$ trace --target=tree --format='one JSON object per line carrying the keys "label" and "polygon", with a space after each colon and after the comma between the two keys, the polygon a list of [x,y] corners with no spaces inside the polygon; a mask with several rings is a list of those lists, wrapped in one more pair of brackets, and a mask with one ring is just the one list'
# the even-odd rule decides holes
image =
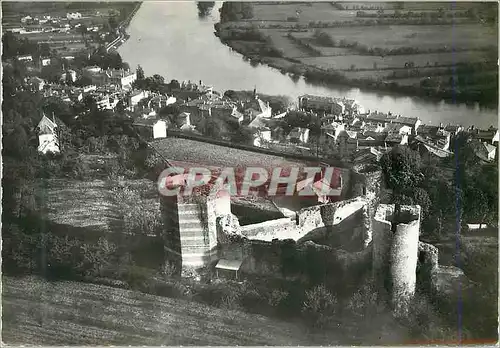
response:
{"label": "tree", "polygon": [[108,20],[108,25],[111,30],[111,31],[115,31],[118,27],[118,25],[117,18],[114,16],[110,16]]}
{"label": "tree", "polygon": [[228,90],[226,91],[225,91],[223,95],[224,97],[229,99],[234,100],[237,98],[237,93],[233,90]]}
{"label": "tree", "polygon": [[145,77],[143,68],[142,68],[139,64],[136,70],[137,78],[137,80],[144,80]]}
{"label": "tree", "polygon": [[7,31],[3,34],[2,41],[3,51],[2,53],[4,58],[10,58],[14,57],[19,54],[18,53],[21,45],[19,41],[13,33],[9,31]]}
{"label": "tree", "polygon": [[93,81],[91,80],[93,79],[88,76],[84,75],[81,75],[74,83],[74,85],[78,87],[82,87],[92,85]]}
{"label": "tree", "polygon": [[[415,188],[421,183],[423,176],[420,170],[421,166],[421,159],[419,153],[405,146],[396,146],[389,152],[383,155],[380,161],[385,183],[387,187],[393,190],[393,195],[395,202],[395,208],[394,219],[397,220],[400,212],[401,201],[400,203],[401,196],[407,196],[412,197]],[[396,224],[393,224],[393,228],[396,228]]]}
{"label": "tree", "polygon": [[169,88],[172,90],[176,90],[181,88],[180,84],[177,80],[173,79],[174,80],[171,80],[169,84]]}
{"label": "tree", "polygon": [[208,16],[211,12],[215,4],[215,2],[211,1],[198,1],[197,3],[198,11],[198,15],[200,18],[204,18]]}
{"label": "tree", "polygon": [[68,71],[66,71],[65,76],[65,84],[69,86],[73,85],[73,78],[72,74]]}
{"label": "tree", "polygon": [[162,116],[174,115],[175,116],[179,115],[181,111],[180,110],[179,106],[175,104],[171,104],[164,107],[159,110],[159,115]]}

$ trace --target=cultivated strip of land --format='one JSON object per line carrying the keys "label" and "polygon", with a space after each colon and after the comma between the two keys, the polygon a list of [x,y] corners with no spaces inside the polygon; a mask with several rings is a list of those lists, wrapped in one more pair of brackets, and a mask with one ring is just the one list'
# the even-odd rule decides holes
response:
{"label": "cultivated strip of land", "polygon": [[3,314],[3,341],[10,344],[61,345],[223,345],[333,345],[340,344],[340,339],[333,339],[334,335],[310,334],[304,327],[291,323],[266,318],[262,316],[233,311],[224,310],[188,301],[154,296],[132,291],[97,285],[65,281],[50,283],[34,277],[24,278],[3,277]]}

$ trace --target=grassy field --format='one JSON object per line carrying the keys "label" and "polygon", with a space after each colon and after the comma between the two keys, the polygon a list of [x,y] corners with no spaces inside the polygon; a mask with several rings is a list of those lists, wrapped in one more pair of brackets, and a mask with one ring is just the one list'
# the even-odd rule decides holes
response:
{"label": "grassy field", "polygon": [[458,52],[405,55],[398,55],[382,57],[376,56],[349,55],[330,57],[311,57],[299,58],[304,64],[316,66],[324,69],[347,70],[354,64],[356,69],[387,69],[391,68],[400,69],[404,68],[406,62],[413,62],[416,67],[426,67],[428,63],[431,68],[436,62],[438,65],[449,66],[457,63],[480,62],[486,60],[486,53],[475,51],[464,51]]}
{"label": "grassy field", "polygon": [[[322,333],[312,333],[301,325],[237,311],[225,310],[183,300],[160,297],[137,292],[96,285],[66,281],[62,282],[50,283],[34,277],[24,278],[15,278],[3,277],[2,317],[3,321],[2,335],[3,342],[10,344],[53,345],[337,345],[350,340],[338,329]],[[379,338],[373,333],[366,333],[366,338],[372,337],[373,344],[379,342]],[[391,336],[397,340],[395,333],[390,331],[386,333],[377,333],[377,336]]]}
{"label": "grassy field", "polygon": [[370,47],[378,47],[391,49],[401,47],[414,47],[425,49],[441,48],[444,46],[452,47],[456,49],[466,48],[471,50],[490,45],[496,46],[498,41],[497,31],[495,27],[477,24],[465,24],[461,25],[402,25],[380,26],[373,26],[368,29],[364,27],[351,27],[324,29],[323,31],[327,32],[336,40],[340,40],[344,39],[350,42],[356,41],[360,44]]}
{"label": "grassy field", "polygon": [[299,12],[298,21],[300,23],[307,23],[311,21],[333,21],[350,20],[354,19],[356,15],[355,11],[336,11],[330,2],[319,2],[312,5],[300,3],[296,4],[281,4],[267,5],[255,3],[254,8],[254,16],[255,20],[264,21],[286,21],[288,17],[296,17],[296,12]]}
{"label": "grassy field", "polygon": [[[487,63],[487,67],[479,68],[472,75],[496,71],[498,36],[497,26],[489,14],[494,8],[486,8],[484,4],[462,3],[458,4],[444,3],[360,3],[256,3],[252,4],[253,19],[222,23],[218,30],[222,40],[244,55],[267,64],[284,72],[315,72],[315,67],[333,73],[323,80],[316,75],[312,78],[320,82],[337,80],[339,74],[344,76],[346,84],[353,84],[358,87],[372,85],[375,80],[399,83],[406,88],[407,93],[428,94],[420,87],[421,77],[442,75],[441,67],[452,67],[462,63]],[[259,43],[248,41],[231,41],[228,35],[236,28],[244,30],[253,26],[271,40]],[[488,99],[485,103],[497,103],[489,97],[494,95],[493,78],[477,87],[475,78],[462,87],[463,99],[476,98],[474,90],[483,89]],[[406,62],[413,62],[414,67],[427,68],[425,74],[409,76],[394,76],[391,71],[405,68]],[[329,35],[336,47],[326,47],[317,42],[315,34],[318,30]],[[368,18],[356,17],[356,11],[361,10],[370,15],[377,15],[378,9],[384,9],[382,23],[376,17]],[[262,46],[276,49],[282,56],[262,56]],[[482,13],[483,19],[472,19],[465,11],[471,8]],[[435,93],[446,95],[450,93],[450,88],[441,88]],[[390,17],[397,9],[402,15],[397,18]],[[403,17],[412,11],[413,17]],[[359,69],[371,71],[360,73]]]}
{"label": "grassy field", "polygon": [[470,3],[460,2],[417,2],[406,2],[402,5],[395,2],[373,2],[342,2],[341,5],[348,10],[352,9],[356,6],[360,7],[363,6],[381,8],[388,10],[395,9],[396,7],[402,11],[409,10],[415,11],[417,10],[422,11],[437,10],[441,8],[449,10],[466,10],[471,6]]}
{"label": "grassy field", "polygon": [[[119,222],[121,213],[120,208],[113,195],[113,187],[117,184],[110,181],[98,180],[86,181],[59,179],[46,180],[48,181],[39,182],[38,190],[38,197],[48,220],[59,225],[67,225],[82,228],[89,228],[96,231],[106,232],[112,230],[115,225]],[[152,211],[159,211],[159,202],[155,190],[154,184],[147,180],[127,181],[127,186],[140,190],[145,195],[141,202],[136,202],[143,204]]]}

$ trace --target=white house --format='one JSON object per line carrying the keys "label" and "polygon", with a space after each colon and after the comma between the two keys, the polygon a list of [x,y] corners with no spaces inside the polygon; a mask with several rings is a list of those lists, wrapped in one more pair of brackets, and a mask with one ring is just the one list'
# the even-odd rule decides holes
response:
{"label": "white house", "polygon": [[180,128],[181,127],[185,125],[191,126],[190,113],[184,112],[183,112],[177,116],[177,124]]}
{"label": "white house", "polygon": [[115,97],[105,96],[104,96],[95,102],[99,108],[110,110],[113,110],[117,105],[119,101],[119,99]]}
{"label": "white house", "polygon": [[101,72],[102,69],[98,66],[87,66],[82,69],[86,72],[93,74]]}
{"label": "white house", "polygon": [[149,92],[140,90],[142,91],[137,91],[133,93],[132,94],[130,98],[130,105],[132,106],[136,106],[141,100],[146,98],[149,96]]}
{"label": "white house", "polygon": [[488,157],[486,157],[488,161],[491,161],[495,159],[496,151],[496,147],[492,145],[485,142],[482,144],[484,145],[487,156]]}
{"label": "white house", "polygon": [[139,133],[147,138],[151,138],[155,139],[164,138],[167,136],[166,129],[167,131],[167,123],[165,120],[153,119],[139,119],[134,122],[133,125],[138,131]]}
{"label": "white house", "polygon": [[89,86],[84,86],[83,88],[83,92],[86,93],[93,91],[96,91],[97,87],[96,85],[87,85]]}
{"label": "white house", "polygon": [[57,124],[53,121],[48,118],[44,115],[39,123],[36,128],[38,133],[39,142],[38,151],[44,154],[49,152],[56,153],[60,152],[58,139],[57,134]]}
{"label": "white house", "polygon": [[20,55],[16,57],[18,61],[31,61],[29,62],[33,61],[32,55]]}
{"label": "white house", "polygon": [[77,74],[76,71],[72,70],[68,70],[68,71],[62,74],[60,80],[62,81],[66,81],[67,77],[67,75],[68,73],[71,77],[72,82],[75,82],[77,78]]}
{"label": "white house", "polygon": [[68,20],[77,19],[81,19],[82,17],[81,13],[77,12],[73,12],[75,13],[67,13],[66,17]]}
{"label": "white house", "polygon": [[257,131],[254,135],[253,145],[259,147],[263,146],[264,143],[270,143],[272,140],[271,129],[267,128],[269,127],[265,127],[257,130]]}
{"label": "white house", "polygon": [[111,82],[112,83],[121,87],[122,88],[126,89],[131,88],[132,83],[136,80],[137,80],[137,76],[136,72],[134,72],[126,71],[122,69],[120,70],[109,70],[105,72],[107,76]]}
{"label": "white house", "polygon": [[492,144],[494,144],[499,142],[499,132],[497,129],[494,135],[492,140]]}
{"label": "white house", "polygon": [[291,140],[297,141],[303,143],[307,143],[309,138],[309,129],[307,128],[301,128],[297,127],[293,129],[292,130],[288,135],[288,139]]}
{"label": "white house", "polygon": [[22,24],[32,21],[32,17],[28,15],[29,16],[26,16],[21,18],[21,23],[24,23]]}
{"label": "white house", "polygon": [[51,58],[41,58],[41,65],[43,66],[47,66],[51,64]]}
{"label": "white house", "polygon": [[261,113],[257,116],[260,117],[267,118],[271,118],[272,114],[272,110],[269,104],[270,103],[264,103],[262,100],[258,99],[257,100],[259,104]]}

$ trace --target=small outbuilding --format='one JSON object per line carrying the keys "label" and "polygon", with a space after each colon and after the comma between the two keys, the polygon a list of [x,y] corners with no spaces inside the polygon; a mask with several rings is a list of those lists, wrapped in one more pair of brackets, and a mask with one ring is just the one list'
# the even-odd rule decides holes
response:
{"label": "small outbuilding", "polygon": [[240,269],[243,262],[242,260],[232,260],[220,259],[216,265],[215,267],[216,271],[217,279],[221,275],[222,275],[228,278],[232,278],[234,277],[237,281],[238,279],[238,273]]}

